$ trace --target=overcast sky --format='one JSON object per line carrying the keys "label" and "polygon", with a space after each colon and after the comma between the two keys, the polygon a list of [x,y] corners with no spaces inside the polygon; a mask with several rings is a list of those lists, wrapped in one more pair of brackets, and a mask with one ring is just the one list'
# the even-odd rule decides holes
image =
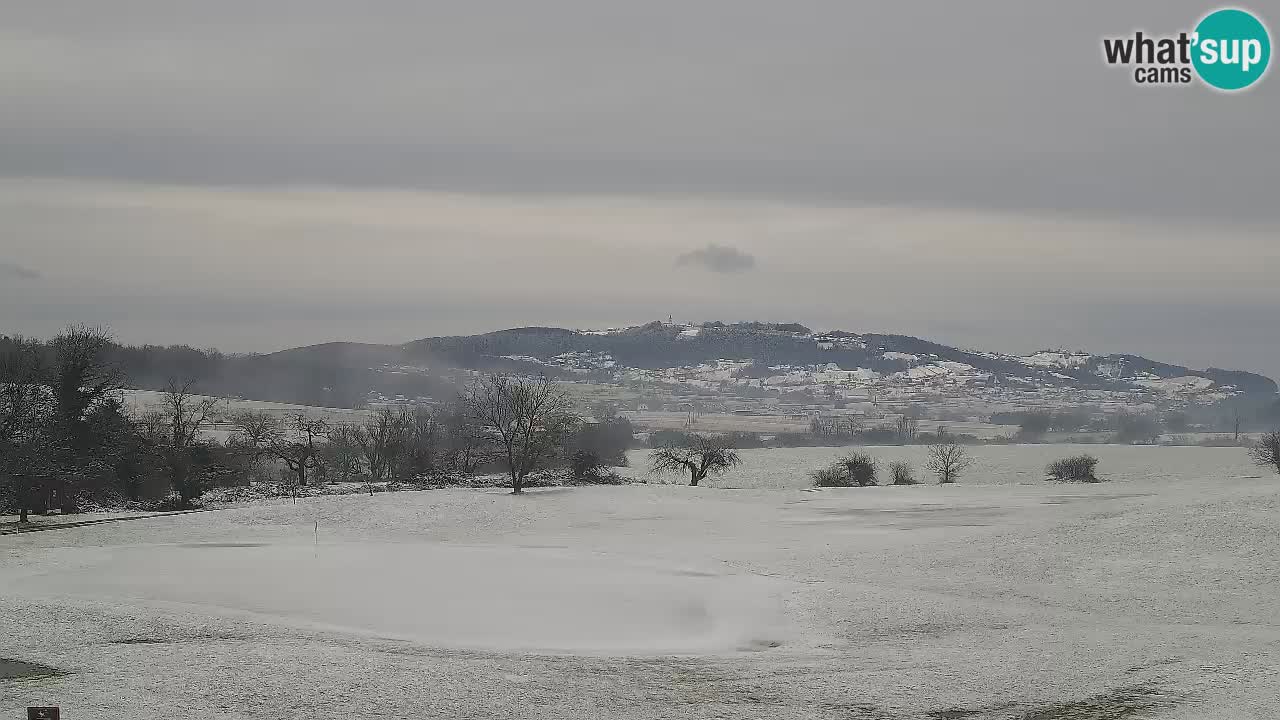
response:
{"label": "overcast sky", "polygon": [[[69,322],[105,323],[125,342],[187,343],[250,352],[337,339],[388,342],[522,325],[611,326],[660,318],[799,321],[815,327],[912,334],[963,346],[1017,352],[1049,347],[1134,353],[1188,365],[1245,368],[1280,377],[1280,138],[1280,79],[1273,73],[1249,92],[1227,95],[1199,87],[1137,87],[1128,72],[1102,63],[1101,37],[1186,30],[1213,6],[1190,3],[876,3],[732,0],[379,2],[0,1],[0,332],[48,335]],[[1280,6],[1254,6],[1275,28]]]}

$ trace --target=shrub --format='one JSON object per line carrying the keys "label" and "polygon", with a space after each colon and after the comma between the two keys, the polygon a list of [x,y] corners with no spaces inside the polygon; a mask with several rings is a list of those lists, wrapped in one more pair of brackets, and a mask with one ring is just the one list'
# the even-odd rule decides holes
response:
{"label": "shrub", "polygon": [[851,486],[842,468],[838,466],[834,465],[811,472],[811,477],[816,487],[846,487]]}
{"label": "shrub", "polygon": [[855,452],[841,458],[838,463],[844,470],[852,485],[861,487],[878,485],[876,460],[870,455],[862,452]]}
{"label": "shrub", "polygon": [[1063,482],[1081,482],[1094,483],[1102,481],[1095,474],[1096,467],[1099,462],[1097,458],[1086,454],[1060,459],[1049,464],[1046,468],[1046,472],[1051,480]]}
{"label": "shrub", "polygon": [[877,469],[875,459],[867,453],[857,452],[844,456],[828,467],[817,471],[811,474],[817,487],[864,487],[877,485]]}
{"label": "shrub", "polygon": [[162,498],[143,503],[142,507],[145,511],[152,512],[170,512],[193,509],[201,507],[200,501],[185,502],[177,493],[173,493]]}
{"label": "shrub", "polygon": [[1251,456],[1259,466],[1273,468],[1280,473],[1280,431],[1272,431],[1262,435],[1257,442],[1251,449]]}
{"label": "shrub", "polygon": [[577,482],[588,482],[597,477],[604,472],[604,461],[595,451],[585,449],[574,452],[569,460],[569,467],[573,480]]}
{"label": "shrub", "polygon": [[595,452],[588,450],[578,450],[569,458],[569,484],[578,485],[588,485],[597,484],[612,485],[625,484],[625,479],[608,469],[607,463]]}
{"label": "shrub", "polygon": [[889,466],[889,470],[892,480],[892,485],[915,485],[917,481],[913,474],[912,468],[910,464],[904,461],[894,461]]}

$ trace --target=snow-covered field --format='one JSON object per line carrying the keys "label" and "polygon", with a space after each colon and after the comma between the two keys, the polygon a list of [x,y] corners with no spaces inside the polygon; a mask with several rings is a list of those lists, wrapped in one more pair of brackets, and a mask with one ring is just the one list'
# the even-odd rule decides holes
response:
{"label": "snow-covered field", "polygon": [[[1107,444],[1061,444],[1035,445],[987,445],[966,447],[973,463],[960,480],[967,485],[1041,483],[1045,478],[1045,466],[1054,460],[1080,454],[1090,454],[1099,458],[1098,474],[1103,478],[1118,480],[1148,479],[1156,482],[1213,477],[1234,478],[1262,473],[1243,448],[1186,446],[1160,447]],[[707,478],[712,487],[735,488],[800,488],[812,485],[809,473],[829,464],[841,456],[853,452],[867,452],[878,460],[883,482],[889,462],[901,460],[912,464],[920,481],[935,482],[924,467],[929,457],[927,445],[907,446],[866,446],[831,448],[746,449],[738,451],[743,461],[741,466],[725,476]],[[634,450],[627,453],[630,467],[621,469],[622,474],[649,482],[680,482],[681,478],[674,476],[654,476],[648,472],[648,450]]]}
{"label": "snow-covered field", "polygon": [[[66,674],[0,680],[0,717],[18,717],[26,704],[60,704],[67,718],[419,718],[1038,718],[1273,718],[1280,691],[1280,478],[1247,468],[1242,451],[1196,448],[1145,448],[1127,466],[1120,451],[1093,447],[1113,482],[1082,487],[1025,481],[810,491],[785,487],[733,489],[657,485],[548,489],[517,498],[500,492],[454,490],[326,497],[0,537],[0,657],[39,664]],[[1160,473],[1134,472],[1145,457]]]}

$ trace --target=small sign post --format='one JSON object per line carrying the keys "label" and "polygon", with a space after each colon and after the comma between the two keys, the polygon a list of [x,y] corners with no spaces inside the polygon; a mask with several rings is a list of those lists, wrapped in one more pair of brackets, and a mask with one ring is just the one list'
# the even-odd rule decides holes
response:
{"label": "small sign post", "polygon": [[27,716],[28,720],[60,720],[60,711],[59,707],[27,707]]}

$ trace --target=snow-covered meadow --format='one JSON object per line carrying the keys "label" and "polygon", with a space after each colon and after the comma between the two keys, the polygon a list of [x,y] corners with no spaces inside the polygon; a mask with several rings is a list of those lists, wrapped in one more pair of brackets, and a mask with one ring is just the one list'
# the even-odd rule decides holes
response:
{"label": "snow-covered meadow", "polygon": [[[0,657],[46,666],[61,673],[0,681],[0,717],[18,717],[26,704],[60,704],[67,718],[183,717],[760,718],[1270,718],[1280,687],[1280,479],[1219,448],[1144,448],[1130,459],[1119,450],[1095,448],[1112,482],[1078,487],[1017,478],[965,484],[808,491],[779,481],[742,488],[659,485],[544,489],[517,498],[500,491],[449,490],[315,498],[0,537]],[[1019,461],[1028,468],[1044,464],[1036,455]],[[1159,472],[1137,472],[1143,457]]]}

